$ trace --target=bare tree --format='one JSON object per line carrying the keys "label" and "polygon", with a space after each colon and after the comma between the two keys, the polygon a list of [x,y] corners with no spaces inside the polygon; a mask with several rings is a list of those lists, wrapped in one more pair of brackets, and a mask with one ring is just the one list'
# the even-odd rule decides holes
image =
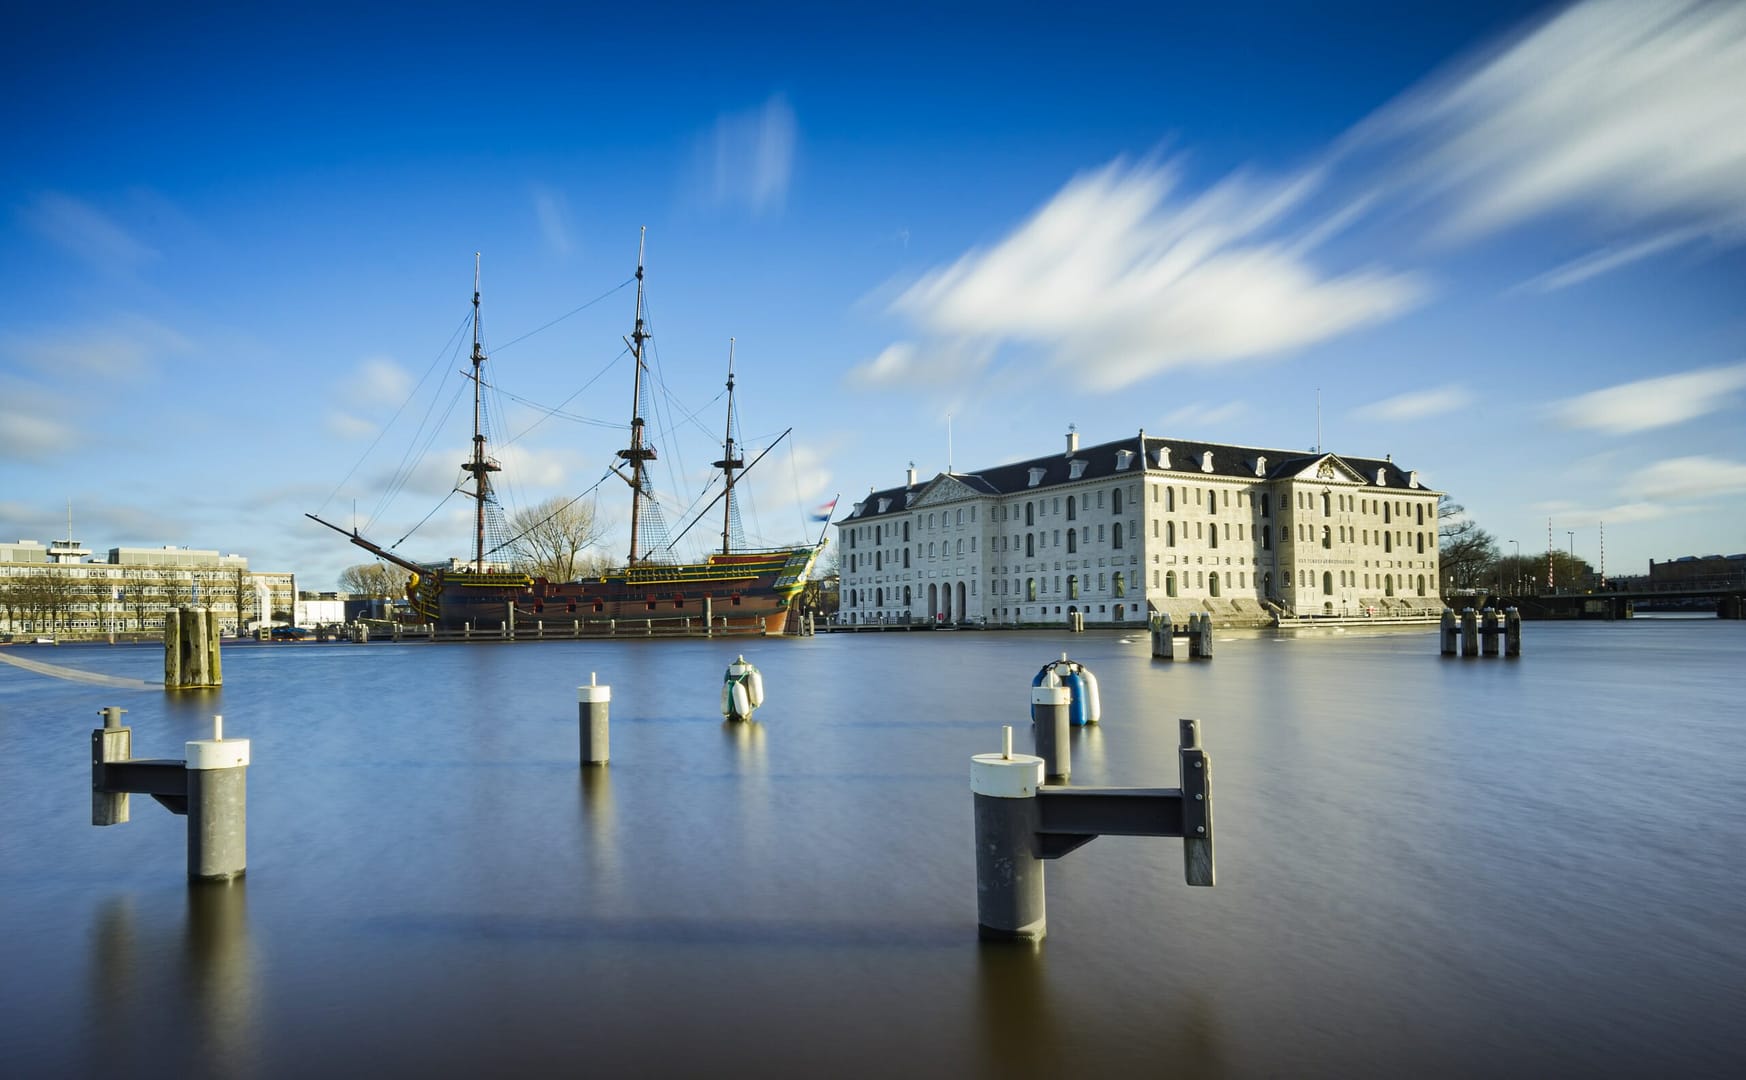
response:
{"label": "bare tree", "polygon": [[593,507],[580,501],[554,498],[516,513],[510,520],[509,529],[516,538],[511,545],[517,566],[528,574],[554,581],[570,581],[590,572],[600,572],[602,560],[588,558],[587,553],[605,533],[605,524],[596,517]]}
{"label": "bare tree", "polygon": [[248,616],[255,599],[255,591],[253,582],[247,570],[240,567],[233,567],[225,582],[225,589],[234,607],[237,633],[242,633],[248,621]]}
{"label": "bare tree", "polygon": [[379,562],[351,565],[340,572],[338,583],[342,591],[371,598],[384,599],[394,598],[403,595],[410,574],[402,568]]}
{"label": "bare tree", "polygon": [[1493,537],[1466,514],[1464,507],[1443,494],[1438,502],[1439,536],[1439,561],[1446,581],[1452,580],[1457,587],[1472,587],[1485,584],[1499,557],[1499,550]]}

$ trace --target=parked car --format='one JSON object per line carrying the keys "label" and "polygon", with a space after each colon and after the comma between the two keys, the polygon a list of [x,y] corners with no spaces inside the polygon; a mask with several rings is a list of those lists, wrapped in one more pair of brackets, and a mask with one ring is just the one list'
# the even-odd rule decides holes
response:
{"label": "parked car", "polygon": [[310,636],[310,631],[301,627],[285,626],[271,628],[271,637],[275,640],[301,640]]}

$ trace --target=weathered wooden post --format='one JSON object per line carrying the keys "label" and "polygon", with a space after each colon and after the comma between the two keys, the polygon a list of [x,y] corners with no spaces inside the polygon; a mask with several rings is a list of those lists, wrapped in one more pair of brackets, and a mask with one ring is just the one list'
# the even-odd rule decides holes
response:
{"label": "weathered wooden post", "polygon": [[165,690],[198,689],[216,687],[222,684],[221,641],[218,614],[215,610],[183,607],[166,611],[164,620]]}
{"label": "weathered wooden post", "polygon": [[1496,657],[1499,653],[1499,640],[1500,630],[1498,613],[1495,608],[1488,606],[1481,613],[1481,634],[1482,654],[1486,657]]}
{"label": "weathered wooden post", "polygon": [[703,618],[706,637],[713,637],[713,602],[711,596],[706,595],[702,598]]}
{"label": "weathered wooden post", "polygon": [[1461,618],[1462,656],[1466,658],[1479,657],[1478,625],[1476,612],[1473,608],[1468,607],[1463,610]]}
{"label": "weathered wooden post", "polygon": [[1505,615],[1505,657],[1514,658],[1521,656],[1521,627],[1522,621],[1520,611],[1513,607],[1506,610]]}
{"label": "weathered wooden post", "polygon": [[1189,659],[1211,659],[1213,655],[1213,626],[1211,613],[1198,613],[1190,615],[1189,632]]}
{"label": "weathered wooden post", "polygon": [[1442,656],[1456,656],[1458,652],[1459,630],[1457,619],[1452,609],[1446,606],[1443,610],[1440,622],[1440,650]]}
{"label": "weathered wooden post", "polygon": [[580,745],[582,765],[606,765],[609,760],[609,730],[610,686],[596,684],[596,673],[591,673],[590,684],[578,687]]}
{"label": "weathered wooden post", "polygon": [[1069,778],[1071,770],[1069,707],[1072,699],[1072,691],[1060,681],[1053,671],[1045,671],[1042,683],[1031,688],[1031,714],[1036,755],[1044,761],[1044,776],[1046,781],[1065,780]]}
{"label": "weathered wooden post", "polygon": [[1174,660],[1174,628],[1168,615],[1153,615],[1149,621],[1151,644],[1151,654],[1154,659]]}

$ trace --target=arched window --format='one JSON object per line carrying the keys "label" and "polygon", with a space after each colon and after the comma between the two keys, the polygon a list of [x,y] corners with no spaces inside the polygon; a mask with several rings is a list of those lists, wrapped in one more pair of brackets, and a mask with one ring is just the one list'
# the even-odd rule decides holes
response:
{"label": "arched window", "polygon": [[1219,529],[1217,523],[1213,523],[1209,530],[1209,547],[1216,549],[1219,545]]}
{"label": "arched window", "polygon": [[930,542],[928,546],[928,557],[932,559],[936,558],[936,542]]}
{"label": "arched window", "polygon": [[1384,533],[1384,546],[1385,552],[1392,552],[1392,530]]}
{"label": "arched window", "polygon": [[1426,542],[1426,535],[1422,532],[1417,534],[1417,552],[1422,555],[1425,552]]}
{"label": "arched window", "polygon": [[882,563],[883,551],[875,551],[875,570],[882,570]]}
{"label": "arched window", "polygon": [[1331,549],[1332,545],[1332,532],[1329,526],[1324,525],[1322,531],[1322,547],[1325,549]]}
{"label": "arched window", "polygon": [[1035,578],[1026,578],[1026,600],[1033,602],[1037,600],[1037,586]]}
{"label": "arched window", "polygon": [[1066,536],[1066,545],[1068,554],[1074,554],[1077,550],[1077,541],[1078,533],[1076,529],[1068,529]]}
{"label": "arched window", "polygon": [[1025,524],[1028,526],[1033,526],[1035,522],[1035,510],[1034,503],[1028,501],[1025,505]]}
{"label": "arched window", "polygon": [[1077,575],[1069,575],[1067,579],[1067,595],[1069,599],[1078,599],[1079,595],[1079,585]]}
{"label": "arched window", "polygon": [[1273,579],[1272,574],[1269,570],[1264,576],[1263,587],[1263,596],[1273,596]]}
{"label": "arched window", "polygon": [[910,522],[906,520],[902,524],[902,538],[904,542],[908,542],[911,539],[910,534]]}
{"label": "arched window", "polygon": [[1076,501],[1074,496],[1068,495],[1066,502],[1066,517],[1068,521],[1076,520]]}
{"label": "arched window", "polygon": [[1175,571],[1170,571],[1166,573],[1165,583],[1166,595],[1169,597],[1177,597],[1177,577]]}
{"label": "arched window", "polygon": [[1123,525],[1120,521],[1113,524],[1112,535],[1112,547],[1120,550],[1123,546]]}
{"label": "arched window", "polygon": [[1027,558],[1035,556],[1035,535],[1028,532],[1025,536],[1025,550]]}
{"label": "arched window", "polygon": [[1123,573],[1118,571],[1113,574],[1112,582],[1113,596],[1118,598],[1125,597],[1125,577]]}
{"label": "arched window", "polygon": [[1122,513],[1122,504],[1123,494],[1122,489],[1118,487],[1112,490],[1112,512],[1116,514]]}
{"label": "arched window", "polygon": [[1264,550],[1271,550],[1272,546],[1271,536],[1272,534],[1270,526],[1264,524],[1257,527],[1262,543]]}
{"label": "arched window", "polygon": [[1382,505],[1384,523],[1389,523],[1391,520],[1391,503],[1384,501]]}
{"label": "arched window", "polygon": [[1220,586],[1220,574],[1216,571],[1209,576],[1209,595],[1213,597],[1217,597],[1221,595]]}
{"label": "arched window", "polygon": [[1390,597],[1394,596],[1394,575],[1386,575],[1385,582],[1385,595]]}
{"label": "arched window", "polygon": [[1167,486],[1165,489],[1165,508],[1167,512],[1171,512],[1175,510],[1175,501],[1174,487]]}
{"label": "arched window", "polygon": [[876,589],[875,598],[875,607],[883,607],[884,605],[883,588]]}
{"label": "arched window", "polygon": [[1331,493],[1324,491],[1322,494],[1322,509],[1324,517],[1331,517],[1332,507]]}
{"label": "arched window", "polygon": [[1421,597],[1426,596],[1426,579],[1424,575],[1419,575],[1417,579],[1417,595]]}
{"label": "arched window", "polygon": [[912,605],[912,586],[905,585],[903,591],[903,604],[907,612]]}
{"label": "arched window", "polygon": [[1333,595],[1333,581],[1331,572],[1324,571],[1322,585],[1322,590],[1324,595]]}
{"label": "arched window", "polygon": [[910,552],[908,547],[903,548],[903,567],[907,569],[911,566]]}
{"label": "arched window", "polygon": [[956,541],[956,554],[960,556],[964,555],[964,542],[961,538]]}

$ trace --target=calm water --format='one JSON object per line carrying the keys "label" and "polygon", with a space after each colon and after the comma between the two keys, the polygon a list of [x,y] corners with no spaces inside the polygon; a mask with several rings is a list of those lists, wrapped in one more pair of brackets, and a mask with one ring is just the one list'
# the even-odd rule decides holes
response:
{"label": "calm water", "polygon": [[[1746,676],[1746,623],[1642,619],[1618,624],[1527,624],[1523,660],[1441,660],[1432,632],[1222,636],[1212,663],[1153,663],[1144,644],[1098,634],[886,634],[785,641],[432,645],[244,645],[226,649],[224,689],[202,696],[95,688],[0,667],[0,1060],[9,1076],[127,1073],[246,1076],[633,1070],[638,1074],[1369,1076],[1735,1074],[1746,1065]],[[1175,785],[1177,716],[1199,716],[1214,765],[1218,888],[1186,888],[1179,841],[1106,837],[1048,866],[1049,937],[1039,950],[977,943],[968,758],[997,748],[1003,722],[1025,749],[1029,676],[1065,648],[1100,675],[1105,721],[1075,735],[1075,784]],[[90,827],[88,735],[106,704],[126,706],[137,756],[175,756],[222,711],[228,735],[251,738],[248,876],[231,889],[185,883],[184,821],[137,795],[129,825]],[[593,671],[613,687],[611,767],[579,770],[574,687]],[[715,708],[723,669],[741,649],[765,672],[769,701],[751,727],[724,727]],[[161,679],[159,649],[66,646],[14,654],[116,675]]]}

